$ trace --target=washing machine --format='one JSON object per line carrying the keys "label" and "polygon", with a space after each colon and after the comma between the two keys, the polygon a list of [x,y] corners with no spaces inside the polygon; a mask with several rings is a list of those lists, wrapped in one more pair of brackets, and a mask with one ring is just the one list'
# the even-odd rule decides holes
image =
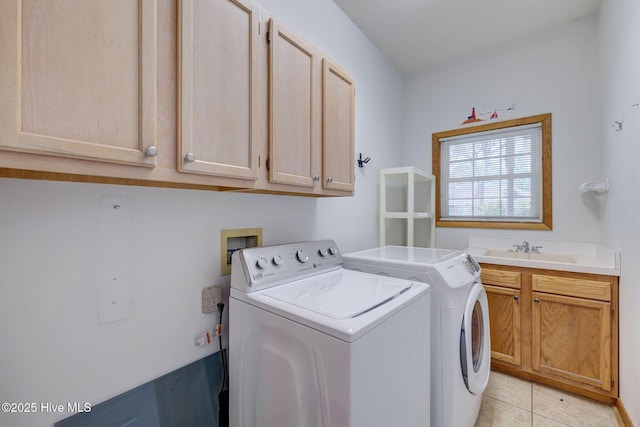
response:
{"label": "washing machine", "polygon": [[230,425],[234,427],[317,427],[428,426],[430,422],[430,386],[430,286],[419,281],[386,277],[343,269],[342,256],[333,239],[239,250],[233,254],[229,314],[229,361]]}
{"label": "washing machine", "polygon": [[432,289],[431,326],[432,348],[431,367],[431,425],[437,427],[470,427],[474,425],[480,409],[483,394],[488,382],[490,370],[490,335],[487,297],[480,279],[481,268],[471,256],[463,252],[425,248],[387,246],[343,255],[343,267],[357,271],[429,283]]}

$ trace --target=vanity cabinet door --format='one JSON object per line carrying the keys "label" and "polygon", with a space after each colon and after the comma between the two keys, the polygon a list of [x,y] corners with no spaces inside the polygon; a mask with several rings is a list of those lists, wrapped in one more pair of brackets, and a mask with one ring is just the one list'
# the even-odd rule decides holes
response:
{"label": "vanity cabinet door", "polygon": [[516,365],[520,365],[521,361],[521,305],[520,290],[512,288],[484,285],[488,300],[490,324],[491,350],[492,358]]}
{"label": "vanity cabinet door", "polygon": [[266,69],[259,68],[259,6],[249,0],[181,0],[179,4],[180,22],[180,100],[180,119],[178,169],[182,172],[194,173],[256,181],[258,174],[258,130],[260,114],[266,114],[260,107],[258,91],[260,73],[266,73]]}
{"label": "vanity cabinet door", "polygon": [[69,0],[65,1],[7,0],[0,3],[2,22],[0,26],[0,118],[0,149],[31,153],[151,167],[155,166],[156,146],[156,0]]}
{"label": "vanity cabinet door", "polygon": [[611,364],[612,358],[611,335],[611,323],[612,311],[610,302],[542,293],[533,291],[532,298],[532,367],[535,371],[565,378],[608,391],[612,388]]}
{"label": "vanity cabinet door", "polygon": [[522,313],[521,304],[521,293],[522,279],[521,272],[482,267],[481,279],[487,292],[490,320],[492,358],[518,366],[521,364],[522,339],[521,324]]}

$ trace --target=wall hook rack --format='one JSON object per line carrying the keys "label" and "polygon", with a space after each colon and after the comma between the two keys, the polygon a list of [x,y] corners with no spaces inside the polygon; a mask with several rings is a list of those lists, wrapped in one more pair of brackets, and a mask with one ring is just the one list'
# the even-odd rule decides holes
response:
{"label": "wall hook rack", "polygon": [[361,152],[359,155],[359,159],[357,159],[358,165],[358,167],[363,168],[365,164],[366,164],[372,159],[369,157],[367,157],[363,159],[362,154]]}

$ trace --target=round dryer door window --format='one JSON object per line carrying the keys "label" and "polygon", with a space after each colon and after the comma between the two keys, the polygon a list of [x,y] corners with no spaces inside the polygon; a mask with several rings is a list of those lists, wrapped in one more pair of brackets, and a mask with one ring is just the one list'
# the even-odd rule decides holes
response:
{"label": "round dryer door window", "polygon": [[490,366],[490,347],[489,320],[487,296],[481,283],[477,282],[472,285],[469,293],[461,326],[460,347],[460,358],[462,374],[467,388],[471,393],[480,394],[484,392],[488,382]]}
{"label": "round dryer door window", "polygon": [[484,327],[482,311],[480,303],[477,300],[474,305],[471,317],[471,354],[473,370],[476,374],[479,370],[483,359],[483,355],[482,348],[483,350]]}

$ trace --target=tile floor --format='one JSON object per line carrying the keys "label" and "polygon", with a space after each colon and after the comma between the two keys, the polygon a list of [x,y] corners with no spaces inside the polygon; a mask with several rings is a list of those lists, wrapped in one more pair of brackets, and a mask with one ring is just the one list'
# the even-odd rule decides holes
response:
{"label": "tile floor", "polygon": [[562,427],[566,426],[583,427],[587,426],[610,427],[624,426],[618,419],[613,409],[608,405],[572,394],[564,392],[539,384],[533,383],[501,373],[492,371],[488,386],[485,391],[479,416],[475,427],[525,427]]}

